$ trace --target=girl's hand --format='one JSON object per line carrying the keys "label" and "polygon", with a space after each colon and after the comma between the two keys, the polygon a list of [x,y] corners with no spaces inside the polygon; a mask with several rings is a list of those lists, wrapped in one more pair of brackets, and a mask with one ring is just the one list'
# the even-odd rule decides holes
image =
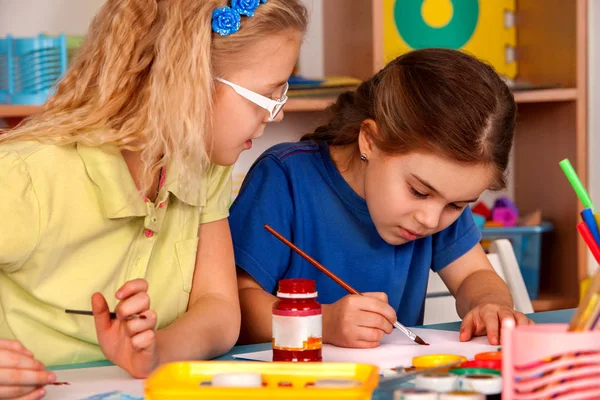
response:
{"label": "girl's hand", "polygon": [[509,318],[515,319],[516,325],[526,325],[534,323],[522,313],[516,311],[508,307],[491,303],[477,304],[463,319],[460,330],[460,341],[468,341],[475,336],[482,336],[487,334],[489,343],[493,345],[500,345],[500,330],[502,319]]}
{"label": "girl's hand", "polygon": [[117,319],[111,320],[108,306],[104,297],[98,292],[92,298],[92,307],[99,344],[103,352],[108,359],[128,372],[135,378],[146,378],[158,364],[158,355],[156,349],[156,337],[155,328],[157,320],[155,312],[150,309],[150,299],[147,293],[148,285],[145,280],[137,279],[126,283],[117,291],[116,298],[120,300],[115,310]]}
{"label": "girl's hand", "polygon": [[363,296],[357,295],[347,295],[333,304],[323,305],[323,341],[340,347],[361,348],[373,348],[378,346],[384,335],[392,332],[394,323],[397,317],[395,311],[388,303],[387,294],[378,292],[376,293],[363,293]]}
{"label": "girl's hand", "polygon": [[22,344],[17,341],[0,339],[0,399],[27,400],[35,400],[43,398],[45,394],[44,385],[56,382],[56,376],[52,372],[46,371],[44,365],[40,362],[34,359],[32,353],[24,348]]}

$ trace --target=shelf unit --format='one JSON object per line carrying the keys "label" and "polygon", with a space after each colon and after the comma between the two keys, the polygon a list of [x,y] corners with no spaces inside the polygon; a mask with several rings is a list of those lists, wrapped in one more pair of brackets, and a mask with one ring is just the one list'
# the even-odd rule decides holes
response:
{"label": "shelf unit", "polygon": [[[576,100],[578,91],[574,88],[561,88],[557,89],[527,90],[514,92],[516,103],[536,103],[559,102],[567,102]],[[290,98],[285,106],[284,111],[289,112],[301,112],[322,111],[334,102],[337,97],[300,97],[298,98]],[[16,105],[0,105],[0,118],[22,118],[36,113],[42,108],[40,106]]]}
{"label": "shelf unit", "polygon": [[[558,164],[562,158],[570,158],[584,184],[588,182],[587,157],[587,0],[517,0],[517,27],[518,81],[544,86],[558,85],[558,89],[515,91],[515,99],[520,105],[514,152],[515,201],[523,214],[540,209],[544,218],[554,224],[554,232],[545,241],[541,268],[540,297],[533,304],[537,311],[574,307],[579,301],[579,282],[587,276],[587,252],[584,242],[579,239],[576,229],[581,206]],[[383,0],[358,1],[328,0],[323,2],[324,38],[324,62],[326,75],[349,76],[365,79],[384,65],[383,39]]]}
{"label": "shelf unit", "polygon": [[[517,39],[520,80],[536,85],[560,85],[555,89],[515,91],[515,98],[519,105],[519,116],[514,150],[515,200],[523,214],[540,208],[544,218],[554,224],[554,232],[544,243],[540,285],[540,298],[534,301],[534,310],[539,311],[575,307],[579,298],[579,282],[587,276],[587,251],[575,228],[581,207],[574,193],[557,164],[563,158],[570,158],[584,184],[588,182],[587,136],[587,0],[517,0]],[[324,66],[326,75],[349,76],[365,79],[383,66],[382,16],[383,0],[348,1],[344,0],[328,0],[323,2],[324,26]],[[333,97],[291,98],[285,108],[285,112],[317,112],[323,110],[334,101]],[[23,118],[39,111],[41,107],[0,105],[0,116],[13,126]]]}

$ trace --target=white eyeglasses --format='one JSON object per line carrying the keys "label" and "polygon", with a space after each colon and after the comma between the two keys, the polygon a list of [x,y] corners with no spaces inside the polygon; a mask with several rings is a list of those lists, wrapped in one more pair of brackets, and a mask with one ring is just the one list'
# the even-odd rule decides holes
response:
{"label": "white eyeglasses", "polygon": [[266,109],[270,113],[269,121],[273,121],[277,116],[287,101],[288,100],[287,93],[289,86],[287,81],[283,87],[281,95],[279,99],[273,100],[236,84],[221,78],[216,78],[216,80],[233,88],[236,93],[262,108]]}

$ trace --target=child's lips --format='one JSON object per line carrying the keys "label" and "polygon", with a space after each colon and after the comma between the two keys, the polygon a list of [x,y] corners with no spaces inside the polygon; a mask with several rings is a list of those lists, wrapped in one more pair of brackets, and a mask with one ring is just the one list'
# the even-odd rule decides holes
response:
{"label": "child's lips", "polygon": [[398,229],[401,236],[405,239],[410,241],[415,240],[422,236],[422,235],[419,234],[415,232],[399,226]]}

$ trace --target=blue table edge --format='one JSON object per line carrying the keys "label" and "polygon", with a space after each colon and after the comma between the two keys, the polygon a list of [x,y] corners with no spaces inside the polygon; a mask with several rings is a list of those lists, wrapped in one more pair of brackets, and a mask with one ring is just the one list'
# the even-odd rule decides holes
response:
{"label": "blue table edge", "polygon": [[[571,319],[576,309],[561,310],[551,311],[530,314],[527,316],[536,323],[568,323]],[[227,353],[219,357],[212,360],[227,361],[234,360],[233,355],[261,351],[270,349],[271,343],[260,343],[262,344],[244,345],[240,345],[236,346]],[[70,364],[48,367],[48,369],[53,371],[62,370],[88,368],[110,366],[115,365],[107,360],[97,360],[99,361],[75,364]],[[425,328],[441,330],[459,331],[460,327],[460,322],[455,322],[427,325],[421,326],[418,328]]]}

